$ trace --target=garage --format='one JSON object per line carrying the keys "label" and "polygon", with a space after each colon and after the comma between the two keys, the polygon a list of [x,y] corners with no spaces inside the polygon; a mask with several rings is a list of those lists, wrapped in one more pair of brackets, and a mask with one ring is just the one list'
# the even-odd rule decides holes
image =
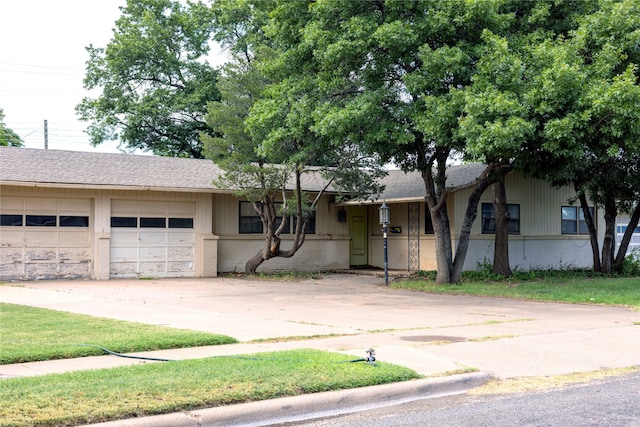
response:
{"label": "garage", "polygon": [[111,278],[154,277],[195,277],[195,230],[196,202],[172,201],[116,200],[111,202],[110,235],[110,261],[109,270]]}
{"label": "garage", "polygon": [[91,278],[92,266],[92,234],[91,230],[92,220],[92,200],[85,198],[67,198],[13,197],[3,196],[1,200],[2,212],[0,219],[2,242],[0,249],[0,276],[5,280],[74,279]]}

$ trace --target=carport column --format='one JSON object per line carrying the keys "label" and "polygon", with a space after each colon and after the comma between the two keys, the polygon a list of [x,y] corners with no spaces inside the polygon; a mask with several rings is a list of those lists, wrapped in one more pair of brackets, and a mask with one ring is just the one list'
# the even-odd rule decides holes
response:
{"label": "carport column", "polygon": [[94,199],[93,230],[94,243],[93,264],[93,278],[97,280],[108,280],[110,277],[110,230],[111,202],[110,197],[99,193]]}
{"label": "carport column", "polygon": [[195,271],[196,277],[216,277],[218,272],[217,269],[217,262],[218,244],[219,236],[209,233],[204,234],[200,234],[198,240],[198,247],[196,259],[196,269]]}
{"label": "carport column", "polygon": [[109,233],[96,233],[95,238],[96,240],[95,245],[94,272],[96,280],[108,280],[110,277],[110,237]]}

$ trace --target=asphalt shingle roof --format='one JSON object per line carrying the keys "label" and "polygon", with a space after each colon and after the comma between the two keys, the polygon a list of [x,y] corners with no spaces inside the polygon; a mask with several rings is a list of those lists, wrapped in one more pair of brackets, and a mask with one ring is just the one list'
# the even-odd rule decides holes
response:
{"label": "asphalt shingle roof", "polygon": [[[400,170],[390,170],[388,175],[382,182],[386,185],[385,189],[378,197],[379,200],[393,201],[407,200],[423,200],[426,196],[425,186],[420,172],[416,171],[406,173]],[[453,188],[465,186],[471,184],[482,172],[486,166],[479,163],[455,165],[447,167],[447,188]]]}
{"label": "asphalt shingle roof", "polygon": [[[164,191],[195,191],[226,192],[212,184],[213,179],[221,175],[223,171],[210,160],[71,151],[34,149],[13,147],[0,147],[0,182],[6,184],[39,184],[62,185],[96,188],[130,187],[154,189]],[[398,170],[391,170],[383,182],[387,189],[378,197],[388,201],[406,199],[421,199],[425,197],[424,185],[419,172],[404,173]],[[455,187],[471,183],[485,169],[482,164],[452,166],[448,172],[447,187]],[[325,182],[316,174],[305,174],[303,187],[311,191],[320,190]]]}

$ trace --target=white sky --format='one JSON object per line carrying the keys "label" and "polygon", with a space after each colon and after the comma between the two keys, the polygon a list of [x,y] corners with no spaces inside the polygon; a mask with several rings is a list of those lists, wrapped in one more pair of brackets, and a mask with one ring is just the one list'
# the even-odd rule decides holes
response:
{"label": "white sky", "polygon": [[[44,119],[48,122],[48,149],[105,152],[117,152],[117,142],[105,143],[95,148],[88,143],[89,139],[84,131],[89,124],[76,119],[75,107],[87,95],[98,96],[100,92],[89,94],[82,86],[88,54],[84,48],[92,44],[96,47],[106,47],[112,36],[115,22],[121,15],[119,6],[126,6],[126,0],[0,0],[0,104],[5,114],[4,123],[20,136],[27,148],[44,148]],[[222,56],[214,47],[212,64],[221,63]]]}
{"label": "white sky", "polygon": [[119,6],[126,5],[126,0],[15,0],[2,0],[0,32],[0,105],[4,110],[6,125],[18,134],[28,148],[44,148],[44,120],[48,120],[48,133],[49,149],[59,149],[83,151],[117,152],[117,143],[110,143],[94,148],[89,144],[87,135],[83,132],[87,124],[77,120],[74,108],[87,93],[82,84],[88,54],[84,48],[90,44],[99,47],[105,47],[111,37],[114,24],[120,15]]}

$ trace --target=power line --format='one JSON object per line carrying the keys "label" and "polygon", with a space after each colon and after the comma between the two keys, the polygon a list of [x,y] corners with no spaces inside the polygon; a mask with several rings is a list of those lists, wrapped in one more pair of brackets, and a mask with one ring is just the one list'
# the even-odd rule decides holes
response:
{"label": "power line", "polygon": [[0,69],[0,72],[6,72],[24,74],[36,74],[41,75],[62,76],[70,76],[74,77],[78,76],[82,76],[84,74],[79,73],[75,74],[64,73],[46,72],[35,71],[25,70],[16,70],[4,69]]}
{"label": "power line", "polygon": [[50,68],[54,69],[73,70],[81,70],[80,68],[74,67],[63,67],[46,65],[26,64],[16,63],[4,62],[0,62],[0,66],[8,65],[9,66],[20,66],[38,68]]}

